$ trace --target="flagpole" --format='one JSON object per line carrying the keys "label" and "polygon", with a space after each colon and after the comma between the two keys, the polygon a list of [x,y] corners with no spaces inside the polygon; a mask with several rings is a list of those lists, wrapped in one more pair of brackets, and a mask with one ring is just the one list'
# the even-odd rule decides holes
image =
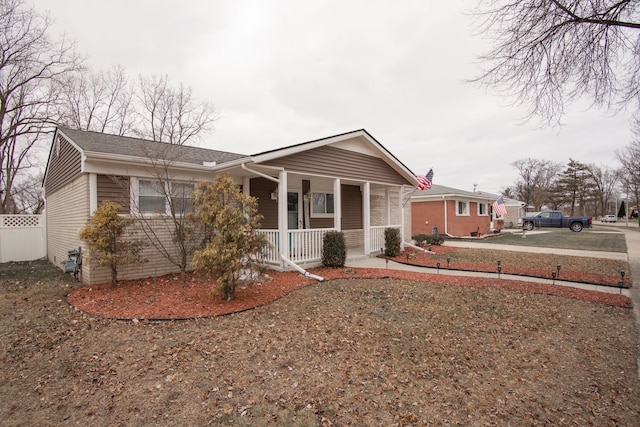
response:
{"label": "flagpole", "polygon": [[[410,194],[409,192],[409,194],[405,201],[403,202],[402,207],[404,208],[406,204],[410,199],[413,194],[417,191],[417,187],[416,186]],[[407,195],[403,195],[403,197],[405,196]]]}

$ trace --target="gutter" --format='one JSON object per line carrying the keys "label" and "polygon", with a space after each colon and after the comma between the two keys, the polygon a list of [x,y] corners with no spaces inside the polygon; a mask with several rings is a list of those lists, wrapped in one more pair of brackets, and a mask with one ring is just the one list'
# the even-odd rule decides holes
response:
{"label": "gutter", "polygon": [[280,180],[277,178],[268,175],[258,171],[251,169],[249,169],[246,165],[246,163],[241,163],[241,168],[246,171],[255,174],[264,178],[280,184]]}

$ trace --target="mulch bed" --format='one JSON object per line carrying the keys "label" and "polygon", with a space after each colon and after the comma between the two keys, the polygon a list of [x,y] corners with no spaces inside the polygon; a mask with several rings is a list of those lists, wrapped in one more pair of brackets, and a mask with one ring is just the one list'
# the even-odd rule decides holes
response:
{"label": "mulch bed", "polygon": [[[124,280],[116,287],[106,284],[84,286],[74,290],[67,297],[67,302],[77,309],[90,314],[111,319],[132,320],[176,320],[218,316],[236,313],[264,305],[300,288],[311,285],[320,286],[324,284],[294,272],[279,272],[271,271],[268,279],[255,283],[242,285],[237,288],[234,300],[224,301],[219,294],[211,295],[210,291],[215,285],[215,280],[189,274],[184,286],[179,275],[167,275],[154,279]],[[578,289],[571,287],[494,278],[482,278],[381,269],[317,268],[309,271],[328,280],[349,278],[356,279],[370,279],[393,278],[422,282],[427,286],[431,284],[499,289],[553,295],[624,307],[631,307],[631,300],[623,295]]]}

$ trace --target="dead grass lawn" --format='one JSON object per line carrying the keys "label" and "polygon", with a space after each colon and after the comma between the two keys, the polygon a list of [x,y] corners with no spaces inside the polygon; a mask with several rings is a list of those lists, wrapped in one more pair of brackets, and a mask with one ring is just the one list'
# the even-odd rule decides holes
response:
{"label": "dead grass lawn", "polygon": [[139,323],[109,321],[72,311],[64,300],[73,285],[52,270],[43,281],[38,273],[27,274],[26,279],[0,277],[0,362],[3,367],[0,377],[0,414],[4,425],[259,425],[603,425],[640,426],[640,398],[637,361],[638,346],[633,314],[631,309],[547,295],[482,288],[437,285],[396,279],[378,280],[338,280],[306,287],[261,308],[229,316],[183,322]]}

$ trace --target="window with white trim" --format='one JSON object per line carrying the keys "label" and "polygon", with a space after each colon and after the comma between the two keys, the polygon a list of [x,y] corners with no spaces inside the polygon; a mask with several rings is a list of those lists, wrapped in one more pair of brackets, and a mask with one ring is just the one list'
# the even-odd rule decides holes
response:
{"label": "window with white trim", "polygon": [[467,201],[456,201],[456,215],[459,216],[469,216],[469,202]]}
{"label": "window with white trim", "polygon": [[142,180],[138,180],[138,211],[143,214],[162,213],[166,212],[164,189],[161,181]]}
{"label": "window with white trim", "polygon": [[334,217],[334,193],[313,192],[311,196],[311,217]]}
{"label": "window with white trim", "polygon": [[168,201],[169,196],[175,212],[178,216],[193,209],[192,194],[194,187],[194,183],[184,183],[178,182],[166,183],[156,180],[149,180],[139,179],[138,184],[137,205],[139,213],[146,214],[171,214],[171,208]]}
{"label": "window with white trim", "polygon": [[488,216],[488,204],[486,203],[478,203],[478,216]]}
{"label": "window with white trim", "polygon": [[193,183],[188,183],[174,182],[170,183],[171,189],[171,198],[175,213],[180,215],[189,212],[193,211],[193,192],[195,187]]}

